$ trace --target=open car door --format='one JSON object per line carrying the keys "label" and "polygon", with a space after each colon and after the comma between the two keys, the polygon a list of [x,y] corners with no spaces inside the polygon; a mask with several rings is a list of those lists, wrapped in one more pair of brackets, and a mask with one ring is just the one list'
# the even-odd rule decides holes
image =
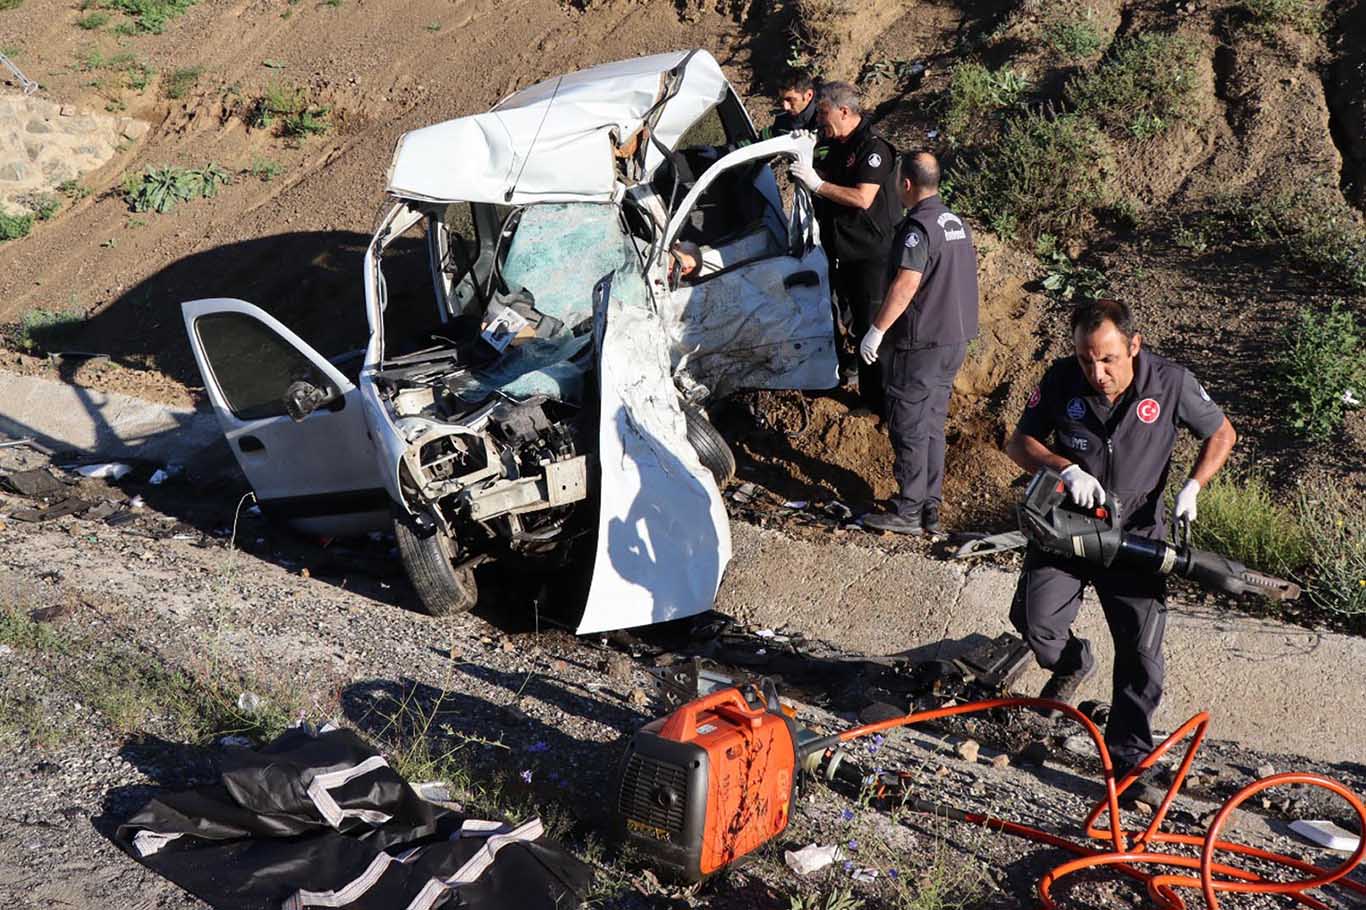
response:
{"label": "open car door", "polygon": [[791,211],[786,210],[770,164],[778,160],[811,159],[816,139],[810,134],[796,134],[749,145],[727,155],[706,170],[671,216],[660,256],[680,242],[697,245],[702,258],[699,270],[672,289],[666,322],[671,335],[673,366],[718,395],[742,388],[791,389],[824,389],[836,386],[838,369],[827,260],[819,244],[810,198],[804,187],[793,187]]}
{"label": "open car door", "polygon": [[[280,322],[252,304],[236,299],[214,298],[181,304],[188,336],[210,400],[233,453],[251,485],[264,512],[307,533],[341,536],[390,526],[390,508],[355,384]],[[285,408],[287,395],[311,388],[318,391],[312,410],[296,421]]]}

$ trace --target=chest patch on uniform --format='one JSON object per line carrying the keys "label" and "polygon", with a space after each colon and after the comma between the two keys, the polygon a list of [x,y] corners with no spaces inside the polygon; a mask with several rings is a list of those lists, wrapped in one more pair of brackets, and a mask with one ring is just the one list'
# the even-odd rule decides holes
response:
{"label": "chest patch on uniform", "polygon": [[1083,402],[1080,398],[1073,398],[1068,403],[1066,407],[1066,413],[1068,417],[1074,420],[1079,420],[1084,416],[1085,410],[1085,406]]}
{"label": "chest patch on uniform", "polygon": [[945,241],[966,240],[967,236],[965,227],[960,219],[951,212],[945,212],[938,217],[937,224],[943,230]]}
{"label": "chest patch on uniform", "polygon": [[882,162],[882,156],[878,153],[871,153],[867,159],[867,164],[871,167],[878,167]]}
{"label": "chest patch on uniform", "polygon": [[1156,399],[1150,398],[1146,398],[1139,402],[1136,408],[1136,415],[1140,421],[1146,424],[1152,424],[1158,419],[1161,413],[1161,408],[1160,404]]}
{"label": "chest patch on uniform", "polygon": [[1065,444],[1070,448],[1076,451],[1085,452],[1089,450],[1089,441],[1086,437],[1076,436],[1065,437]]}
{"label": "chest patch on uniform", "polygon": [[1041,390],[1037,385],[1031,393],[1027,402],[1027,407],[1031,409],[1037,407],[1041,399]]}
{"label": "chest patch on uniform", "polygon": [[915,248],[920,242],[918,233],[914,231],[909,231],[904,245],[908,248]]}

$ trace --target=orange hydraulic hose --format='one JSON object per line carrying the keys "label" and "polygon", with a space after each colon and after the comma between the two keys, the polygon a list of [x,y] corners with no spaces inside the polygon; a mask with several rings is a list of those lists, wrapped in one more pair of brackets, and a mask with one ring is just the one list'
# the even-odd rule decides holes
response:
{"label": "orange hydraulic hose", "polygon": [[[1268,893],[1284,895],[1307,907],[1327,909],[1325,904],[1304,892],[1332,884],[1366,896],[1366,885],[1345,877],[1359,865],[1366,852],[1366,806],[1349,788],[1327,777],[1309,773],[1281,773],[1258,780],[1239,790],[1220,807],[1204,836],[1164,832],[1159,829],[1190,770],[1209,723],[1208,713],[1197,714],[1172,733],[1120,782],[1115,780],[1113,762],[1098,726],[1077,709],[1062,702],[1035,698],[998,698],[918,712],[844,730],[836,736],[840,743],[898,727],[959,715],[1005,708],[1044,708],[1059,711],[1079,723],[1095,743],[1101,762],[1106,796],[1092,808],[1082,824],[1088,837],[1105,843],[1106,850],[1088,847],[1047,831],[977,813],[964,813],[968,821],[1069,851],[1078,856],[1045,873],[1037,886],[1041,904],[1050,910],[1057,907],[1050,893],[1054,884],[1069,874],[1103,866],[1115,866],[1120,872],[1144,882],[1154,905],[1162,910],[1185,910],[1177,888],[1198,889],[1210,910],[1219,910],[1218,892]],[[1298,783],[1328,790],[1343,798],[1357,814],[1361,834],[1356,851],[1337,868],[1327,869],[1258,848],[1216,839],[1230,814],[1245,801],[1268,788]],[[1144,830],[1131,832],[1121,828],[1118,798],[1148,769],[1187,736],[1191,740],[1167,793]],[[1306,873],[1306,878],[1290,882],[1271,882],[1248,870],[1213,861],[1216,850],[1246,856]],[[1150,874],[1135,868],[1143,864],[1198,870],[1198,877],[1173,873]],[[1155,850],[1156,843],[1201,848],[1199,858]],[[1095,821],[1108,810],[1110,827],[1098,828]]]}

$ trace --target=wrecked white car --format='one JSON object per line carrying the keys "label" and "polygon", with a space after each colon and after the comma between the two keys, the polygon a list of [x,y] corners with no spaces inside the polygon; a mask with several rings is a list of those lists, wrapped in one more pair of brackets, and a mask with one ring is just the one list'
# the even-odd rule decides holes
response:
{"label": "wrecked white car", "polygon": [[[730,554],[728,527],[718,488],[734,469],[733,457],[700,408],[706,398],[741,388],[830,388],[837,374],[826,260],[819,246],[809,198],[799,186],[785,205],[771,164],[812,156],[814,137],[800,134],[763,141],[713,57],[695,50],[608,64],[530,86],[484,113],[409,132],[397,144],[387,181],[393,204],[370,242],[363,273],[370,338],[354,381],[271,316],[245,301],[213,298],[183,304],[187,329],[211,402],[263,510],[314,534],[356,533],[392,525],[404,565],[425,610],[436,615],[469,609],[477,601],[472,565],[489,557],[593,555],[593,575],[580,633],[622,628],[709,610]],[[433,330],[416,338],[388,336],[385,251],[401,235],[419,230],[425,235],[434,286]],[[687,248],[701,264],[684,278],[671,251]]]}

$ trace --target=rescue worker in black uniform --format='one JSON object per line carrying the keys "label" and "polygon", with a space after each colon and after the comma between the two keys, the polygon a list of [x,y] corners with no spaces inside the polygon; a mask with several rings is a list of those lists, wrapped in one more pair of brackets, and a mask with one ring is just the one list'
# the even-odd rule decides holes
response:
{"label": "rescue worker in black uniform", "polygon": [[[1125,531],[1155,538],[1164,536],[1164,495],[1178,429],[1183,426],[1203,441],[1191,473],[1176,498],[1174,513],[1177,523],[1196,520],[1198,493],[1222,466],[1237,438],[1233,426],[1188,370],[1143,348],[1127,307],[1118,301],[1103,300],[1078,306],[1070,319],[1075,356],[1055,361],[1032,394],[1005,452],[1029,473],[1047,467],[1060,472],[1071,500],[1087,508],[1101,505],[1107,490],[1114,494]],[[1165,576],[1101,567],[1028,549],[1011,610],[1011,620],[1044,668],[1054,671],[1040,696],[1072,703],[1094,664],[1089,643],[1070,633],[1086,585],[1095,587],[1115,646],[1112,701],[1105,737],[1120,778],[1155,748],[1151,720],[1163,693],[1163,640],[1166,622]]]}
{"label": "rescue worker in black uniform", "polygon": [[860,342],[860,356],[865,363],[883,362],[889,432],[894,452],[894,474],[900,489],[887,512],[862,517],[864,527],[907,534],[939,533],[945,446],[944,429],[954,379],[964,360],[968,343],[978,335],[979,297],[976,255],[969,225],[948,209],[938,194],[941,167],[932,153],[921,151],[901,156],[897,191],[908,212],[897,231],[887,269],[887,290],[881,306]]}
{"label": "rescue worker in black uniform", "polygon": [[761,131],[761,139],[767,139],[799,131],[813,131],[817,129],[816,116],[815,85],[811,75],[801,71],[791,71],[780,84],[777,98],[781,108],[772,125]]}
{"label": "rescue worker in black uniform", "polygon": [[[823,245],[831,266],[831,283],[841,309],[847,311],[854,330],[847,346],[851,348],[866,332],[884,296],[887,260],[901,208],[896,189],[895,149],[873,130],[870,120],[861,112],[858,93],[849,83],[835,82],[823,85],[817,98],[817,118],[824,138],[815,151],[815,167],[797,161],[789,173],[812,193]],[[884,417],[882,376],[876,365],[861,363],[855,354],[846,356],[841,365],[850,373],[856,364],[861,401],[870,412]]]}

